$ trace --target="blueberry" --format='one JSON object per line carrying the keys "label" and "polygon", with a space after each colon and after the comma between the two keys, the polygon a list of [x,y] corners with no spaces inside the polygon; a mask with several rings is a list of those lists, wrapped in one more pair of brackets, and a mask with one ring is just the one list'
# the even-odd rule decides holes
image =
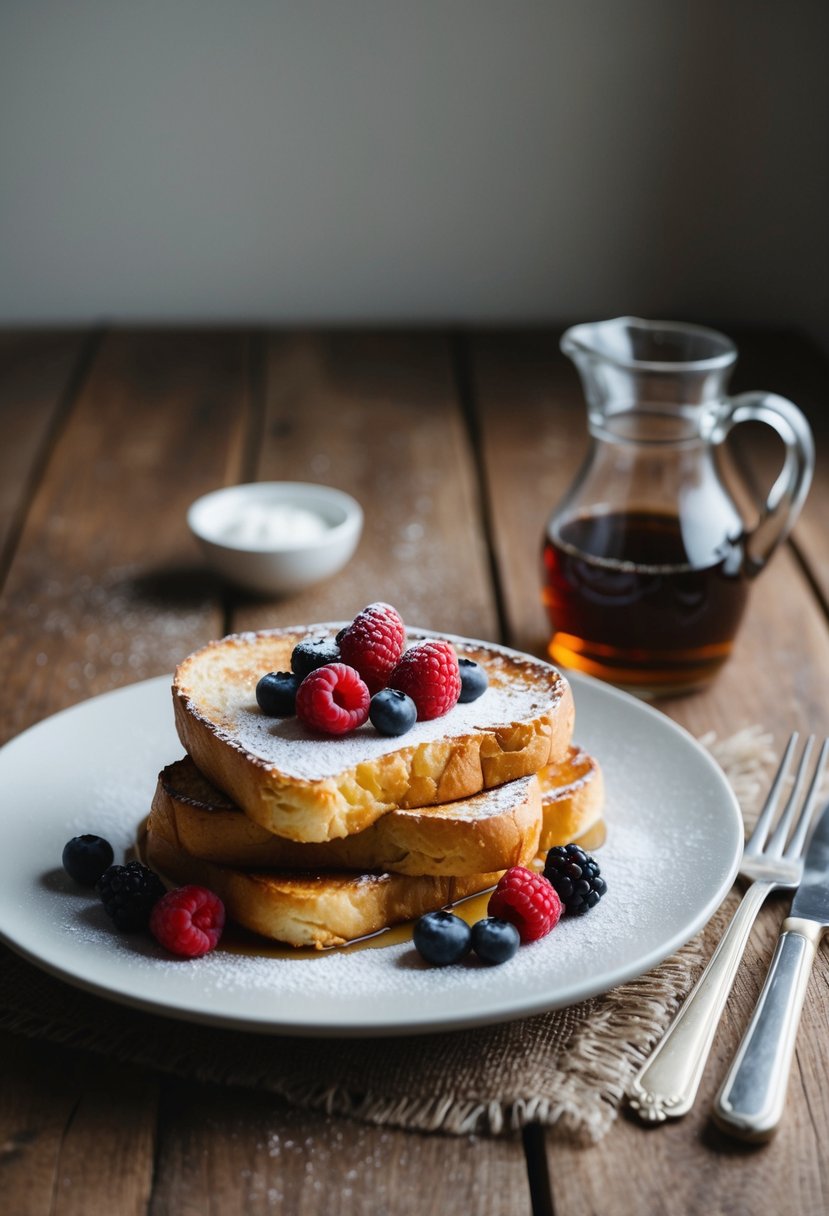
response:
{"label": "blueberry", "polygon": [[370,720],[379,733],[389,736],[398,736],[407,732],[414,724],[417,718],[417,709],[413,700],[402,691],[385,687],[372,697],[369,709]]}
{"label": "blueberry", "polygon": [[488,917],[477,922],[473,927],[471,933],[472,949],[484,963],[499,964],[507,961],[515,955],[520,944],[519,930],[512,923],[492,917]]}
{"label": "blueberry", "polygon": [[259,681],[256,688],[256,700],[262,712],[269,716],[281,717],[293,715],[295,711],[296,692],[302,679],[293,673],[279,672],[271,672],[263,676]]}
{"label": "blueberry", "polygon": [[105,839],[93,834],[85,834],[69,840],[62,851],[62,863],[65,870],[72,879],[83,886],[93,886],[113,861],[113,849]]}
{"label": "blueberry", "polygon": [[458,662],[461,679],[461,692],[459,698],[459,703],[467,703],[477,700],[486,690],[488,686],[488,677],[483,667],[476,662],[467,658],[460,658]]}
{"label": "blueberry", "polygon": [[471,930],[465,921],[453,914],[445,911],[430,912],[419,918],[414,927],[413,936],[414,946],[426,961],[438,966],[445,966],[459,961],[469,952],[471,944]]}
{"label": "blueberry", "polygon": [[303,640],[295,646],[291,656],[291,670],[302,679],[312,671],[322,666],[341,661],[339,646],[336,640],[326,636],[321,636],[316,638]]}

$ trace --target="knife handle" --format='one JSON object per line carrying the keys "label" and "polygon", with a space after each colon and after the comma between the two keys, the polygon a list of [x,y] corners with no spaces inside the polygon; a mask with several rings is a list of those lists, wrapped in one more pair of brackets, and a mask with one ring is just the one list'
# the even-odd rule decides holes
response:
{"label": "knife handle", "polygon": [[798,918],[789,918],[784,921],[767,977],[756,1007],[729,1071],[715,1100],[713,1116],[720,1129],[743,1140],[767,1141],[775,1132],[782,1116],[799,1022],[811,970],[823,929],[817,922]]}

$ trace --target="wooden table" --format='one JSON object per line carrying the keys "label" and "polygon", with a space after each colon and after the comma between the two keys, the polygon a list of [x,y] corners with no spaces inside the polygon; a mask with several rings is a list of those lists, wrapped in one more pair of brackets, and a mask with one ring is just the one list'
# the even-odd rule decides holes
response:
{"label": "wooden table", "polygon": [[[228,630],[345,616],[373,598],[393,599],[408,620],[543,652],[546,631],[536,584],[539,538],[548,510],[569,482],[586,439],[581,390],[552,333],[138,331],[0,334],[0,568],[4,582],[2,654],[2,738],[84,698],[169,670],[185,653]],[[3,1036],[0,1063],[0,1190],[8,1213],[351,1213],[822,1213],[829,1210],[829,1113],[826,956],[820,956],[808,994],[784,1125],[772,1145],[750,1150],[712,1131],[706,1112],[759,988],[784,906],[774,900],[762,916],[725,1017],[695,1110],[683,1120],[652,1132],[623,1116],[597,1148],[576,1149],[533,1127],[523,1137],[489,1140],[406,1134],[290,1109],[263,1095],[172,1080],[22,1038]],[[697,735],[712,728],[724,736],[757,721],[769,727],[779,748],[791,727],[829,733],[829,448],[820,437],[817,480],[795,536],[757,583],[733,660],[709,692],[663,704],[666,711]],[[185,525],[185,507],[201,492],[228,483],[266,478],[324,481],[354,493],[366,508],[366,531],[357,556],[340,578],[283,602],[259,602],[232,594],[204,572]],[[736,386],[776,389],[802,404],[821,432],[829,383],[826,366],[806,343],[784,334],[744,334]]]}

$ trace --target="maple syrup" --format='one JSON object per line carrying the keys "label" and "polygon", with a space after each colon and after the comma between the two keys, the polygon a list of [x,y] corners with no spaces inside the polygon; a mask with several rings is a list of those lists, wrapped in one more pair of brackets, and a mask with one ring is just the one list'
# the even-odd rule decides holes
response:
{"label": "maple syrup", "polygon": [[[231,922],[227,923],[218,947],[219,951],[239,955],[265,957],[274,959],[315,960],[324,958],[332,953],[351,953],[367,949],[383,948],[411,942],[415,921],[406,921],[380,930],[342,945],[317,949],[312,947],[298,948],[269,941]],[[487,908],[492,889],[487,890],[455,902],[450,898],[445,906],[471,926],[488,915]],[[601,819],[574,842],[588,852],[597,852],[605,842],[607,833],[605,820]],[[543,863],[543,855],[534,863],[540,868]]]}
{"label": "maple syrup", "polygon": [[723,540],[712,552],[697,544],[688,523],[669,513],[642,511],[584,513],[563,521],[551,521],[543,551],[543,598],[554,630],[548,649],[554,662],[642,692],[682,692],[705,684],[728,658],[747,598],[749,584],[740,541]]}

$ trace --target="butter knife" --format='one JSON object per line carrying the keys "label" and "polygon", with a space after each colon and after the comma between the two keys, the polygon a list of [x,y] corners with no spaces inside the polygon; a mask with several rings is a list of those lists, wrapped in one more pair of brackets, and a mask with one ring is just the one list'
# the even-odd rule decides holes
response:
{"label": "butter knife", "polygon": [[763,1141],[774,1135],[783,1113],[790,1070],[801,1012],[816,951],[824,932],[829,926],[829,808],[822,811],[806,853],[803,878],[795,894],[789,916],[784,920],[763,990],[730,1069],[715,1100],[713,1114],[718,1127],[744,1140]]}

